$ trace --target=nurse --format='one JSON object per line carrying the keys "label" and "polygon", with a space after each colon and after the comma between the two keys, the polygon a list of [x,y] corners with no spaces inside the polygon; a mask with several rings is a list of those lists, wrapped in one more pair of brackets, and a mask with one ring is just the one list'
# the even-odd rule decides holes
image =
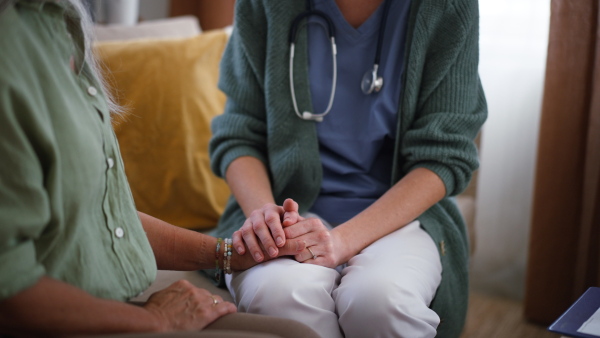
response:
{"label": "nurse", "polygon": [[368,0],[251,1],[237,1],[234,29],[221,64],[220,88],[228,96],[224,114],[214,119],[210,151],[213,171],[227,180],[232,194],[215,235],[233,238],[233,248],[241,254],[249,251],[257,262],[277,256],[284,243],[292,239],[304,241],[307,247],[294,259],[275,259],[242,272],[226,275],[226,282],[240,311],[293,318],[307,324],[324,337],[458,337],[465,322],[468,290],[468,245],[464,223],[452,198],[466,187],[479,163],[473,140],[487,117],[487,107],[478,74],[478,5],[476,0]]}

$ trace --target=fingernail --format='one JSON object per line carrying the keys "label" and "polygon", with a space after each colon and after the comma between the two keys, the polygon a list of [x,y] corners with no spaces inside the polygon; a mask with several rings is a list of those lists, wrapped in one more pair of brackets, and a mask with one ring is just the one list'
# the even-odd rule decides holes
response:
{"label": "fingernail", "polygon": [[255,261],[261,261],[262,259],[262,255],[259,253],[257,253],[253,256],[255,257]]}
{"label": "fingernail", "polygon": [[278,246],[280,246],[284,244],[284,241],[282,237],[277,237],[276,241]]}
{"label": "fingernail", "polygon": [[277,252],[275,248],[271,247],[270,249],[269,247],[269,253],[271,257],[272,257],[276,256]]}
{"label": "fingernail", "polygon": [[239,246],[238,245],[237,249],[236,249],[239,254],[242,254],[243,250],[243,247]]}

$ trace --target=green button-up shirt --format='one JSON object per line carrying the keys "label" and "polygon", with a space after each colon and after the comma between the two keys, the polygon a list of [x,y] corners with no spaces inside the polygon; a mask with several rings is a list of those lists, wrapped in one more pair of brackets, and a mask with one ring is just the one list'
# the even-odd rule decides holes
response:
{"label": "green button-up shirt", "polygon": [[10,297],[37,282],[41,276],[46,275],[76,286],[98,297],[124,300],[137,295],[155,279],[156,265],[152,251],[137,215],[102,90],[83,58],[83,35],[77,17],[71,8],[61,3],[19,1],[0,12],[0,300]]}

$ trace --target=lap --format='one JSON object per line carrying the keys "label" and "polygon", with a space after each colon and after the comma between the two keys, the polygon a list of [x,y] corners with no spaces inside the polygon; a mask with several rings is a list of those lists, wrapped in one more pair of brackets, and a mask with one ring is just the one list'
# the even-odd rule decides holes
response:
{"label": "lap", "polygon": [[281,318],[243,313],[235,313],[221,317],[205,328],[206,332],[216,332],[232,330],[233,331],[243,332],[244,334],[269,335],[273,335],[278,337],[293,338],[317,338],[318,336],[313,330],[304,324],[293,320]]}
{"label": "lap", "polygon": [[396,285],[406,285],[425,295],[426,305],[430,303],[441,280],[441,264],[436,245],[431,238],[420,226],[420,222],[416,221],[378,240],[353,257],[343,269],[341,275],[335,270],[316,265],[299,263],[291,259],[284,258],[267,262],[240,273],[235,273],[227,279],[228,286],[238,304],[241,292],[256,292],[262,288],[268,288],[274,302],[299,288],[319,288],[331,294],[338,287],[355,284],[364,290],[366,285],[371,289],[377,290],[379,285],[391,284]]}
{"label": "lap", "polygon": [[[426,306],[430,304],[441,281],[442,266],[437,248],[430,236],[421,228],[419,222],[416,221],[376,241],[351,259],[342,271],[342,282],[337,293],[342,292],[346,287],[354,294],[362,290],[367,293],[379,292],[390,296],[394,295],[394,290],[400,290],[404,293],[408,291],[422,296]],[[371,285],[366,289],[364,285]]]}
{"label": "lap", "polygon": [[399,332],[410,332],[409,336],[433,336],[440,319],[429,307],[441,280],[442,267],[436,245],[431,238],[420,226],[419,222],[414,222],[371,244],[348,262],[341,271],[305,263],[299,263],[291,259],[279,259],[267,262],[245,271],[226,277],[227,284],[237,304],[239,310],[296,319],[307,324],[323,336],[332,337],[341,337],[340,329],[350,336],[354,333],[359,336],[376,332],[363,332],[376,322],[380,336],[393,336]]}

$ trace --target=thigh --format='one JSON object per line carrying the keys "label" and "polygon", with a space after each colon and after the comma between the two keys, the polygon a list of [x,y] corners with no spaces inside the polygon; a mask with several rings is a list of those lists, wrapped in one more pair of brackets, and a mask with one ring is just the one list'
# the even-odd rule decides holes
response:
{"label": "thigh", "polygon": [[[441,280],[442,267],[437,247],[431,238],[420,226],[420,222],[416,221],[382,238],[363,250],[350,260],[342,272],[341,283],[333,294],[340,320],[340,324],[347,337],[365,335],[386,337],[407,337],[434,336],[440,318],[429,307]],[[368,332],[363,330],[369,328]]]}
{"label": "thigh", "polygon": [[199,331],[185,331],[161,333],[131,333],[119,334],[97,335],[78,335],[77,338],[285,338],[289,336],[281,336],[265,333],[260,333],[226,330],[203,330]]}
{"label": "thigh", "polygon": [[272,316],[297,320],[315,330],[319,335],[327,337],[341,337],[334,302],[331,294],[338,284],[340,276],[336,270],[316,265],[299,263],[291,259],[276,259],[256,266],[248,270],[225,277],[227,285],[238,307],[238,311]]}
{"label": "thigh", "polygon": [[294,320],[246,313],[236,313],[224,316],[218,319],[205,328],[208,332],[218,332],[223,330],[232,331],[240,331],[247,334],[251,333],[256,334],[267,334],[287,338],[319,338],[316,332],[306,325]]}
{"label": "thigh", "polygon": [[[276,305],[297,294],[301,294],[305,297],[304,301],[312,303],[318,303],[324,295],[331,295],[332,291],[337,287],[340,276],[338,272],[332,269],[316,265],[299,263],[293,259],[281,258],[260,264],[243,272],[238,272],[226,277],[226,283],[240,311],[248,312],[253,303],[264,302]],[[272,309],[275,313],[281,309]]]}
{"label": "thigh", "polygon": [[347,280],[353,279],[358,280],[371,280],[377,284],[377,280],[392,280],[396,284],[401,284],[414,290],[423,296],[424,303],[429,306],[441,281],[442,267],[438,249],[432,238],[420,226],[420,221],[415,221],[402,228],[378,240],[363,250],[349,261],[347,266],[342,272],[342,276]]}

